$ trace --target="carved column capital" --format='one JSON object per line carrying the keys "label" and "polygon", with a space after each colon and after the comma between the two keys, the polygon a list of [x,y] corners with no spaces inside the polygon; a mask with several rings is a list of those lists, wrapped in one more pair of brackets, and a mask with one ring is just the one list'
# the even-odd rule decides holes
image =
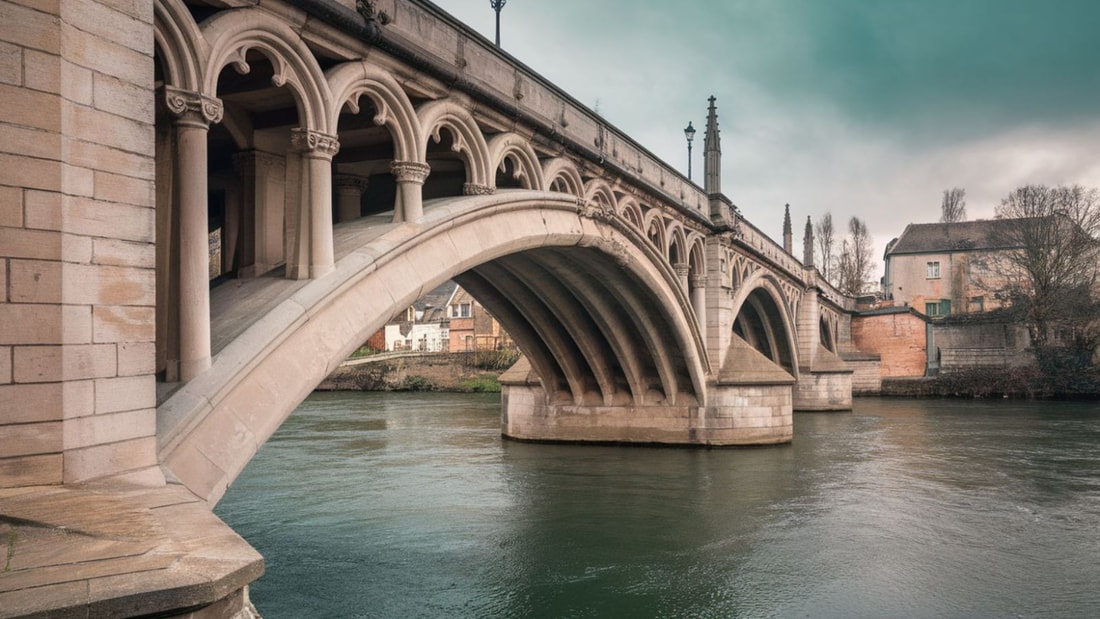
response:
{"label": "carved column capital", "polygon": [[491,195],[495,193],[495,188],[490,186],[473,183],[465,183],[463,186],[463,195]]}
{"label": "carved column capital", "polygon": [[702,288],[706,287],[706,275],[695,275],[690,277],[690,287],[693,289]]}
{"label": "carved column capital", "polygon": [[690,270],[690,265],[686,263],[677,263],[672,265],[678,277],[685,278],[689,276]]}
{"label": "carved column capital", "polygon": [[218,123],[222,120],[224,109],[222,102],[218,99],[206,96],[200,93],[180,89],[169,86],[164,86],[164,100],[167,108],[175,117],[177,123],[189,124],[198,126],[207,127],[212,123]]}
{"label": "carved column capital", "polygon": [[294,148],[307,156],[331,159],[339,150],[339,142],[338,137],[310,129],[300,128],[293,128],[291,132],[291,141]]}
{"label": "carved column capital", "polygon": [[430,166],[424,163],[409,161],[392,161],[390,168],[391,172],[398,182],[410,182],[422,185],[430,173]]}
{"label": "carved column capital", "polygon": [[343,173],[338,174],[334,174],[333,179],[334,184],[337,190],[341,191],[345,190],[349,191],[353,190],[362,193],[368,189],[369,185],[369,178],[353,174]]}

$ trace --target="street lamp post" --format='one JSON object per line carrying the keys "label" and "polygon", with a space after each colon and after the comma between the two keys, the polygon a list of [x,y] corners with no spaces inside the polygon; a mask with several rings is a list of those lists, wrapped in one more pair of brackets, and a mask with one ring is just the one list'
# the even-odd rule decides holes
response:
{"label": "street lamp post", "polygon": [[497,47],[500,48],[500,14],[501,10],[505,5],[507,0],[490,0],[491,8],[495,9],[496,17],[496,37],[495,42]]}
{"label": "street lamp post", "polygon": [[692,148],[692,144],[696,131],[693,127],[690,120],[688,126],[683,130],[687,141],[688,159],[688,164],[687,168],[688,174],[688,179],[691,180],[692,176],[692,159],[691,154]]}

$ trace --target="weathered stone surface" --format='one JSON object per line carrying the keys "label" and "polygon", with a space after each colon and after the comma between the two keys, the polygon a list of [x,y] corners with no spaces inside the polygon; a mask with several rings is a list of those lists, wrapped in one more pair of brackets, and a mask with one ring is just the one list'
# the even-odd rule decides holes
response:
{"label": "weathered stone surface", "polygon": [[4,120],[9,123],[52,132],[58,132],[61,128],[61,99],[55,95],[32,90],[28,88],[21,88],[5,84],[0,84],[0,99],[5,102]]}
{"label": "weathered stone surface", "polygon": [[52,305],[44,304],[0,304],[0,344],[17,345],[40,344],[91,344],[91,312],[89,306]]}
{"label": "weathered stone surface", "polygon": [[151,374],[129,377],[105,378],[95,380],[95,409],[98,414],[121,411],[154,408],[156,404],[155,379]]}
{"label": "weathered stone surface", "polygon": [[22,303],[51,303],[129,305],[151,305],[154,298],[154,272],[149,269],[96,265],[62,264],[56,262],[25,260],[11,260],[9,269],[12,289],[11,301]]}
{"label": "weathered stone surface", "polygon": [[262,558],[209,511],[204,504],[176,485],[149,490],[104,487],[83,489],[44,487],[0,497],[0,512],[17,524],[0,524],[0,535],[14,534],[8,568],[0,579],[0,618],[50,613],[54,616],[120,617],[169,613],[208,607],[211,616],[244,608],[248,597],[241,591],[262,573]]}
{"label": "weathered stone surface", "polygon": [[13,85],[17,86],[22,85],[23,78],[22,65],[23,61],[22,48],[18,46],[0,42],[0,83]]}
{"label": "weathered stone surface", "polygon": [[62,92],[60,58],[54,54],[29,49],[24,51],[24,83],[27,88],[54,94]]}
{"label": "weathered stone surface", "polygon": [[45,422],[14,425],[0,425],[0,458],[61,452],[61,440],[62,424],[58,422]]}
{"label": "weathered stone surface", "polygon": [[0,459],[0,488],[11,488],[51,484],[58,484],[62,483],[63,460],[62,453],[53,453]]}
{"label": "weathered stone surface", "polygon": [[156,444],[156,437],[148,437],[107,444],[94,445],[85,448],[65,450],[64,482],[68,484],[80,483],[111,476],[120,473],[156,466],[158,462],[155,448]]}
{"label": "weathered stone surface", "polygon": [[117,342],[152,342],[155,338],[155,319],[153,307],[99,305],[94,308],[93,317],[93,340],[98,343]]}
{"label": "weathered stone surface", "polygon": [[0,385],[11,383],[12,379],[12,351],[11,347],[5,346],[0,346]]}
{"label": "weathered stone surface", "polygon": [[37,189],[56,192],[61,190],[61,166],[55,161],[31,158],[0,152],[0,185],[21,186],[30,189]]}
{"label": "weathered stone surface", "polygon": [[0,35],[0,39],[13,44],[28,48],[41,50],[47,52],[58,53],[60,44],[60,32],[55,16],[16,4],[12,2],[5,2],[0,5],[0,23],[6,24]]}
{"label": "weathered stone surface", "polygon": [[112,376],[116,375],[117,353],[115,345],[105,344],[101,345],[31,346],[15,347],[14,352],[14,380],[18,383],[34,383],[76,380]]}
{"label": "weathered stone surface", "polygon": [[96,264],[145,268],[155,268],[155,245],[151,243],[138,243],[115,239],[95,238],[92,242],[92,261]]}
{"label": "weathered stone surface", "polygon": [[95,445],[119,442],[134,439],[155,436],[155,415],[151,409],[145,409],[111,414],[99,414],[66,420],[63,429],[63,449],[78,449]]}
{"label": "weathered stone surface", "polygon": [[151,374],[155,371],[155,344],[151,342],[120,342],[118,346],[118,376],[133,376]]}

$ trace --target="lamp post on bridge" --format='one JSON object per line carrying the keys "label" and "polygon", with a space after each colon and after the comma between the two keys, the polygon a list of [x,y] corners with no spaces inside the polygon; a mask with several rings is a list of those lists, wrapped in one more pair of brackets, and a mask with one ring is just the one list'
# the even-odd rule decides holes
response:
{"label": "lamp post on bridge", "polygon": [[687,168],[688,174],[688,179],[691,180],[692,176],[692,162],[691,158],[692,144],[696,131],[693,127],[691,121],[683,131],[687,141],[688,159],[688,164]]}
{"label": "lamp post on bridge", "polygon": [[505,5],[507,0],[490,0],[490,6],[495,10],[496,16],[496,35],[495,42],[497,47],[500,48],[500,14],[501,10]]}

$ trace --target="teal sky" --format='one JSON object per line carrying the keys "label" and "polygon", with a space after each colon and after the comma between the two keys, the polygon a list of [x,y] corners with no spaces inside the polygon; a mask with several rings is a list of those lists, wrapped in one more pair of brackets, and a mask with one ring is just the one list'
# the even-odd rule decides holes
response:
{"label": "teal sky", "polygon": [[[723,148],[723,190],[756,226],[779,238],[783,204],[788,203],[797,222],[829,212],[842,223],[854,215],[866,220],[880,249],[909,223],[936,221],[943,188],[965,187],[970,219],[992,217],[994,205],[1017,186],[1029,183],[1100,185],[1100,0],[738,0],[682,2],[639,0],[509,0],[502,12],[502,47],[590,107],[666,161],[685,170],[687,153],[682,131],[688,120],[703,125],[707,96],[717,96]],[[439,6],[491,39],[495,17],[487,0],[436,0]],[[693,166],[703,165],[698,147]]]}

